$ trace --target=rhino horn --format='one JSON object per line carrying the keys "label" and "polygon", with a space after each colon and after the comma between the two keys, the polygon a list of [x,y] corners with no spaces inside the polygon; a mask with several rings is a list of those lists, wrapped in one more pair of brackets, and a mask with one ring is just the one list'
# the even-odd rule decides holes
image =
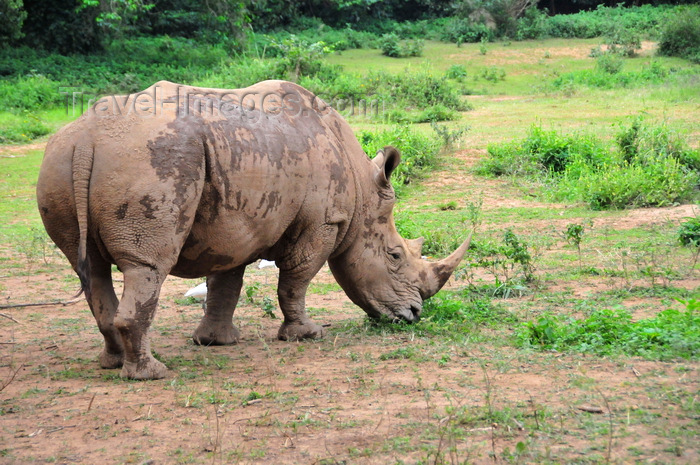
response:
{"label": "rhino horn", "polygon": [[471,232],[468,238],[452,254],[440,261],[426,264],[425,280],[420,291],[422,299],[424,300],[434,295],[442,288],[454,271],[462,259],[469,247],[472,235]]}

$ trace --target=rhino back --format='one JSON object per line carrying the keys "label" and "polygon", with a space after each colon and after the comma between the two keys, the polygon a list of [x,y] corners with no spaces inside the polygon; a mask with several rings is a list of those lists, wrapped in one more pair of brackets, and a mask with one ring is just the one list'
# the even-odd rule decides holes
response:
{"label": "rhino back", "polygon": [[[173,273],[188,276],[226,269],[253,261],[261,257],[273,259],[288,247],[294,247],[294,238],[304,229],[331,222],[340,224],[341,234],[345,232],[354,212],[358,194],[354,177],[357,170],[355,164],[365,162],[366,158],[348,126],[335,112],[327,108],[323,114],[316,106],[315,97],[302,88],[291,83],[267,81],[245,90],[254,96],[255,108],[247,108],[229,115],[209,114],[202,118],[200,125],[206,160],[206,180],[194,223]],[[205,94],[212,89],[193,89],[201,94]],[[281,110],[282,105],[290,105],[289,111]]]}

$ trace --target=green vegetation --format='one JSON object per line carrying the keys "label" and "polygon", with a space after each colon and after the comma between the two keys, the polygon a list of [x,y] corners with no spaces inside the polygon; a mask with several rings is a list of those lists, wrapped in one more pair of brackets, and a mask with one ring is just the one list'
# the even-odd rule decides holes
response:
{"label": "green vegetation", "polygon": [[437,163],[437,159],[441,146],[440,142],[429,136],[411,129],[410,126],[396,126],[391,128],[378,131],[367,130],[359,132],[357,136],[365,152],[371,157],[386,146],[392,145],[400,151],[402,158],[401,162],[392,175],[392,183],[399,197],[402,192],[402,187],[414,181]]}
{"label": "green vegetation", "polygon": [[665,124],[650,124],[638,117],[628,127],[622,126],[616,140],[617,149],[609,150],[602,141],[591,135],[581,134],[560,135],[554,130],[548,131],[537,125],[533,125],[525,139],[504,144],[489,145],[489,156],[478,168],[478,173],[499,176],[525,176],[542,182],[552,198],[584,202],[594,209],[617,208],[640,206],[664,206],[689,200],[696,196],[700,178],[700,152],[688,148],[686,142],[674,131]]}
{"label": "green vegetation", "polygon": [[669,18],[662,31],[659,42],[659,53],[663,55],[684,57],[696,63],[700,63],[700,7],[696,5],[682,8]]}
{"label": "green vegetation", "polygon": [[395,58],[416,57],[421,56],[423,51],[423,41],[409,39],[401,41],[397,35],[393,33],[384,35],[381,39],[381,50],[384,55]]}
{"label": "green vegetation", "polygon": [[550,315],[542,316],[538,320],[525,323],[519,331],[517,336],[520,342],[526,346],[539,348],[545,350],[571,350],[606,355],[620,353],[652,359],[663,360],[678,358],[693,359],[700,357],[700,302],[692,299],[679,302],[685,306],[685,310],[669,309],[660,312],[655,317],[633,321],[630,312],[624,309],[604,310],[595,310],[588,318],[580,319]]}
{"label": "green vegetation", "polygon": [[[111,444],[127,444],[118,459],[125,462],[232,463],[267,460],[277,463],[472,463],[476,462],[535,463],[696,462],[699,335],[697,282],[700,236],[697,208],[699,160],[698,74],[695,6],[596,7],[594,1],[554,2],[556,8],[591,9],[566,16],[530,7],[517,13],[510,9],[528,1],[505,0],[442,2],[353,1],[251,2],[185,0],[90,2],[76,12],[74,0],[6,2],[12,22],[0,24],[0,144],[23,144],[49,134],[84,111],[64,111],[74,92],[83,92],[83,104],[103,94],[139,91],[161,78],[209,87],[237,88],[265,79],[291,79],[319,94],[349,121],[368,156],[389,144],[401,149],[402,163],[392,176],[398,197],[394,213],[397,229],[405,238],[425,237],[422,253],[431,261],[449,254],[474,230],[465,259],[442,291],[424,302],[420,321],[412,325],[370,320],[344,296],[325,267],[308,289],[308,316],[328,329],[326,339],[291,343],[276,341],[281,314],[277,309],[275,270],[248,267],[234,321],[242,334],[239,346],[199,347],[190,336],[201,315],[200,304],[181,296],[195,280],[167,279],[151,338],[174,376],[160,381],[126,382],[113,370],[97,369],[101,337],[86,305],[3,309],[0,419],[12,441],[0,454],[17,463],[71,461],[104,462]],[[0,296],[5,304],[68,298],[79,288],[74,273],[43,231],[36,207],[34,188],[42,155],[41,140],[31,146],[0,147]],[[386,38],[392,47],[420,44],[423,53],[398,59],[382,53]],[[152,447],[161,429],[177,430],[194,440]],[[74,451],[73,438],[87,434],[106,442],[102,450]],[[38,421],[36,413],[66,420],[53,426]],[[124,284],[118,269],[112,268],[118,297]],[[52,438],[43,449],[31,446],[45,434]]]}

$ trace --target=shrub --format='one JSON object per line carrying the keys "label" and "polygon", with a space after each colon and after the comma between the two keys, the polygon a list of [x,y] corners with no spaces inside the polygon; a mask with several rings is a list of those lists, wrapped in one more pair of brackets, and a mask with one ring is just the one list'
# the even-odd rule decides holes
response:
{"label": "shrub", "polygon": [[301,76],[317,75],[322,69],[324,65],[322,58],[327,54],[332,52],[332,48],[328,47],[324,42],[318,42],[310,43],[298,38],[294,35],[290,35],[289,37],[274,44],[281,50],[282,54],[281,58],[277,60],[279,72],[286,74],[295,81],[298,81]]}
{"label": "shrub", "polygon": [[595,138],[583,135],[575,135],[561,136],[555,130],[548,131],[537,125],[532,125],[525,139],[521,142],[515,141],[503,144],[492,144],[488,146],[488,156],[477,168],[478,173],[499,176],[505,175],[530,176],[541,174],[561,173],[575,160],[582,160],[585,164],[592,163],[597,164],[603,156],[604,148]]}
{"label": "shrub", "polygon": [[617,23],[606,33],[605,42],[608,47],[608,52],[627,57],[631,57],[635,55],[636,51],[641,48],[641,40],[640,35],[638,32],[625,28]]}
{"label": "shrub", "polygon": [[436,164],[441,145],[438,140],[408,126],[396,126],[389,129],[378,131],[360,131],[357,135],[358,139],[367,155],[373,158],[377,151],[388,145],[396,147],[401,153],[402,161],[392,175],[392,183],[399,194],[401,186],[411,183],[425,171]]}
{"label": "shrub", "polygon": [[643,117],[635,117],[628,127],[620,125],[620,130],[616,136],[615,141],[625,161],[632,163],[650,164],[656,161],[659,156],[674,158],[689,171],[700,171],[700,152],[689,148],[679,134],[671,129],[664,123],[657,125],[646,124]]}
{"label": "shrub", "polygon": [[0,144],[23,143],[29,142],[36,138],[51,133],[51,128],[47,127],[44,123],[34,116],[27,112],[23,112],[19,114],[11,114],[0,115]]}
{"label": "shrub", "polygon": [[594,136],[578,135],[561,136],[554,131],[546,131],[538,126],[532,126],[525,140],[489,145],[488,156],[477,168],[478,174],[525,176],[542,182],[549,187],[549,192],[554,198],[586,202],[592,209],[621,208],[632,206],[665,206],[691,199],[696,194],[700,178],[700,156],[697,151],[686,149],[682,140],[663,125],[655,127],[636,121],[628,128],[624,128],[617,137],[618,151],[609,151]]}
{"label": "shrub", "polygon": [[488,28],[485,24],[475,23],[468,19],[455,17],[448,21],[441,33],[440,39],[444,41],[457,43],[458,45],[462,43],[476,43],[483,40],[487,41],[491,41],[494,35],[492,30]]}
{"label": "shrub", "polygon": [[663,55],[672,56],[677,56],[688,59],[696,63],[700,63],[700,6],[686,6],[678,9],[676,14],[671,15],[663,29],[659,43],[658,52]]}
{"label": "shrub", "polygon": [[548,11],[539,9],[534,5],[527,9],[522,17],[517,20],[517,24],[515,37],[517,40],[540,39],[550,35],[550,30],[547,19],[548,19],[547,12]]}
{"label": "shrub", "polygon": [[381,48],[383,55],[396,58],[413,57],[421,56],[424,45],[422,40],[415,39],[417,40],[410,39],[401,41],[397,35],[393,33],[387,34],[382,37]]}
{"label": "shrub", "polygon": [[459,116],[457,112],[441,104],[437,104],[426,108],[419,113],[413,120],[413,122],[418,123],[431,122],[450,121],[458,118]]}
{"label": "shrub", "polygon": [[700,217],[696,217],[694,218],[687,218],[687,221],[681,223],[678,233],[678,238],[680,243],[685,246],[690,247],[700,248]]}
{"label": "shrub", "polygon": [[63,102],[64,96],[59,93],[60,82],[59,83],[39,74],[35,74],[22,77],[0,81],[0,110],[20,109],[25,110],[43,109],[59,105]]}
{"label": "shrub", "polygon": [[495,82],[501,81],[505,80],[506,73],[504,69],[499,67],[489,67],[482,70],[481,77],[488,81]]}
{"label": "shrub", "polygon": [[585,202],[593,209],[598,210],[612,208],[655,206],[659,207],[672,205],[691,198],[699,179],[698,174],[689,172],[675,159],[666,157],[659,157],[648,164],[636,163],[630,164],[626,163],[606,165],[601,171],[588,166],[576,176],[566,176],[562,182],[561,194],[569,193]]}
{"label": "shrub", "polygon": [[467,77],[467,71],[466,66],[457,64],[452,65],[446,70],[445,75],[448,79],[462,80]]}
{"label": "shrub", "polygon": [[620,72],[624,64],[623,60],[615,53],[601,53],[596,59],[596,66],[597,70],[601,71],[608,74],[614,75]]}

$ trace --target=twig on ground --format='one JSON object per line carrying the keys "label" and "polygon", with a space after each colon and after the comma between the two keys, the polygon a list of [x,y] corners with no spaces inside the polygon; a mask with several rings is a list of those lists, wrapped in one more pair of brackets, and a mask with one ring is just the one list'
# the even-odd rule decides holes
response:
{"label": "twig on ground", "polygon": [[11,316],[3,313],[0,313],[0,316],[8,319],[16,323],[21,324]]}
{"label": "twig on ground", "polygon": [[[39,302],[37,303],[28,303],[16,304],[0,305],[0,309],[6,309],[28,307],[33,307],[44,306],[59,305],[64,306],[73,304],[82,301],[82,297],[77,297],[72,299],[64,301]],[[12,318],[4,314],[0,314],[5,317],[12,319]],[[13,321],[17,321],[13,319]]]}
{"label": "twig on ground", "polygon": [[17,374],[24,366],[22,363],[12,374],[10,378],[7,382],[3,382],[1,386],[0,387],[0,392],[3,390],[13,381]]}

